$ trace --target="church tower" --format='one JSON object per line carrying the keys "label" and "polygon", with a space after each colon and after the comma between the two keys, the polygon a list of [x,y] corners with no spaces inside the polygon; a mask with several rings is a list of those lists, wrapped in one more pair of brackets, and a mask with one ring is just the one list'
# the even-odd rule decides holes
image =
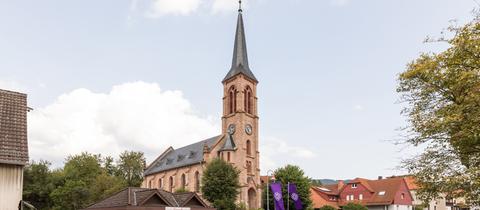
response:
{"label": "church tower", "polygon": [[241,6],[238,12],[238,17],[234,45],[232,65],[228,73],[222,81],[224,88],[222,126],[222,132],[225,136],[218,155],[228,162],[232,163],[241,171],[240,178],[241,191],[238,200],[248,205],[249,209],[255,209],[260,208],[261,191],[260,182],[259,152],[258,133],[257,91],[256,90],[258,82],[251,70],[249,66],[247,52],[245,33]]}

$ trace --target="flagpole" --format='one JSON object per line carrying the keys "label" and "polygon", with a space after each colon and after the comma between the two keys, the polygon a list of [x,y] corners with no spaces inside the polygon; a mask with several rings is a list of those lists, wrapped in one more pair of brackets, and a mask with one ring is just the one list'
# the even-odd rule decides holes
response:
{"label": "flagpole", "polygon": [[267,173],[267,193],[266,195],[267,199],[266,197],[267,203],[267,210],[269,210],[269,183],[270,179],[269,174],[270,172],[271,174],[272,170],[268,170]]}
{"label": "flagpole", "polygon": [[290,194],[290,190],[289,192],[290,189],[289,184],[290,186],[290,182],[288,182],[287,185],[287,210],[289,210],[289,206]]}

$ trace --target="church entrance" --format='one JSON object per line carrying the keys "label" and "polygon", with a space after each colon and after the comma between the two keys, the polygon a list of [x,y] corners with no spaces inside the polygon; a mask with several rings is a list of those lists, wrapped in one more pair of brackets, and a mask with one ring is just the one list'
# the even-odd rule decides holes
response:
{"label": "church entrance", "polygon": [[257,204],[256,191],[252,188],[251,187],[248,191],[248,205],[249,209],[258,209]]}

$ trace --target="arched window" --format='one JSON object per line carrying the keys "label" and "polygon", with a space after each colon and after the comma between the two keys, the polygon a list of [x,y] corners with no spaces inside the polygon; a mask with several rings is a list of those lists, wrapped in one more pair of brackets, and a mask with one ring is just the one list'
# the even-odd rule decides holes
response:
{"label": "arched window", "polygon": [[227,152],[227,162],[230,162],[230,152]]}
{"label": "arched window", "polygon": [[172,192],[173,192],[173,179],[172,175],[169,179],[169,191]]}
{"label": "arched window", "polygon": [[246,149],[247,151],[246,150],[247,155],[251,155],[251,141],[249,140],[247,140],[246,145]]}
{"label": "arched window", "polygon": [[163,178],[161,178],[158,180],[159,184],[158,182],[158,187],[159,189],[163,189]]}
{"label": "arched window", "polygon": [[236,112],[236,98],[237,92],[234,86],[232,86],[229,91],[229,97],[228,102],[229,100],[229,114]]}
{"label": "arched window", "polygon": [[253,96],[251,88],[248,86],[247,86],[244,93],[244,103],[245,111],[250,114],[253,114]]}
{"label": "arched window", "polygon": [[198,171],[196,171],[195,174],[195,192],[199,192],[200,190],[200,176]]}
{"label": "arched window", "polygon": [[148,188],[152,188],[152,184],[153,180],[149,180],[148,187]]}
{"label": "arched window", "polygon": [[186,185],[186,178],[185,174],[182,174],[181,179],[181,185],[182,189],[185,189]]}

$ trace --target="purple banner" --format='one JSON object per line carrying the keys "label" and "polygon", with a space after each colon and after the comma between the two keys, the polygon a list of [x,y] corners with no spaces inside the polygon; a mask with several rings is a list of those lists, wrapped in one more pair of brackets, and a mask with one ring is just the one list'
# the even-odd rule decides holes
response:
{"label": "purple banner", "polygon": [[301,200],[298,194],[297,189],[295,184],[289,182],[288,189],[290,195],[289,196],[294,202],[296,210],[301,210],[303,209]]}
{"label": "purple banner", "polygon": [[283,203],[282,192],[282,188],[281,183],[271,183],[270,186],[273,195],[275,207],[275,210],[285,210],[284,204]]}

